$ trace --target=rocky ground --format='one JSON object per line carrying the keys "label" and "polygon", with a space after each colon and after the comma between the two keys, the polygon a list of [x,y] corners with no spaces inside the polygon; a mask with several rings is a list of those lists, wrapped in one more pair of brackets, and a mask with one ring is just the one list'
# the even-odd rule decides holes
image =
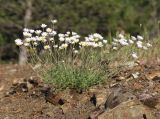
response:
{"label": "rocky ground", "polygon": [[105,84],[107,85],[93,87],[86,91],[77,91],[69,89],[62,91],[58,91],[52,86],[46,84],[37,77],[35,72],[28,66],[22,67],[15,64],[0,65],[0,119],[160,119],[160,63],[153,62],[155,63],[148,63],[134,67],[135,68],[128,68],[121,72]]}

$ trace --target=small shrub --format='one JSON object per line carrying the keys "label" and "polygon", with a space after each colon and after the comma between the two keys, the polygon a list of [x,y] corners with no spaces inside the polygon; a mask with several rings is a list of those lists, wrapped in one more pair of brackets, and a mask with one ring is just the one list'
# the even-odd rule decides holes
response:
{"label": "small shrub", "polygon": [[102,83],[111,77],[120,70],[117,68],[127,61],[134,61],[139,60],[140,56],[142,56],[152,45],[145,41],[143,37],[139,35],[136,37],[128,35],[123,34],[119,34],[114,38],[110,39],[109,41],[105,39],[98,33],[91,34],[83,38],[78,34],[74,32],[59,33],[54,29],[54,25],[57,21],[52,19],[52,28],[48,28],[46,24],[42,24],[40,30],[27,29],[25,28],[23,33],[24,37],[24,40],[18,39],[15,40],[15,43],[19,46],[23,45],[27,48],[29,57],[30,58],[30,62],[33,66],[38,63],[40,63],[41,67],[35,71],[47,82],[53,84],[58,88],[64,89],[67,88],[82,89],[86,89],[91,86]]}
{"label": "small shrub", "polygon": [[105,72],[103,71],[98,70],[98,71],[88,69],[84,68],[73,68],[69,66],[61,65],[53,67],[46,73],[44,80],[55,85],[58,88],[63,89],[70,88],[79,90],[80,89],[86,89],[91,86],[95,85],[100,84],[106,79],[107,79],[107,76]]}

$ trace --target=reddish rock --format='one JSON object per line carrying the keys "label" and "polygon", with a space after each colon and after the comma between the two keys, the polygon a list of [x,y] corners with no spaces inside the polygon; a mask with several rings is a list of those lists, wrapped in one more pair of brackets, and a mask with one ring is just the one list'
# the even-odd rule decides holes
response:
{"label": "reddish rock", "polygon": [[155,118],[152,114],[151,110],[147,107],[141,104],[139,101],[135,100],[134,101],[130,101],[124,102],[119,105],[113,109],[109,111],[105,111],[105,112],[98,116],[98,119],[146,119],[144,118],[149,119],[153,119]]}

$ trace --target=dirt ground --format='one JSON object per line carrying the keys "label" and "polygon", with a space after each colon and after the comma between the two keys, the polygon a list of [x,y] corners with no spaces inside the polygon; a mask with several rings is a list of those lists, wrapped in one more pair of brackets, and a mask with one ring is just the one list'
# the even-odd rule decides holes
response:
{"label": "dirt ground", "polygon": [[[30,67],[26,66],[23,67],[16,64],[6,64],[0,65],[0,119],[90,119],[106,119],[98,116],[102,114],[96,110],[102,110],[103,114],[108,108],[112,110],[123,102],[125,102],[129,99],[130,95],[135,98],[143,105],[148,109],[150,109],[155,119],[160,119],[160,63],[152,63],[134,67],[135,68],[130,69],[126,69],[102,86],[95,86],[84,92],[67,89],[64,91],[58,91],[52,86],[46,84],[37,77],[36,74]],[[123,94],[116,93],[117,88],[123,90]],[[147,118],[143,115],[143,119],[151,119]],[[116,98],[117,101],[112,101]],[[123,119],[130,119],[129,117]],[[117,117],[112,119],[118,119]],[[112,95],[114,92],[114,96]]]}

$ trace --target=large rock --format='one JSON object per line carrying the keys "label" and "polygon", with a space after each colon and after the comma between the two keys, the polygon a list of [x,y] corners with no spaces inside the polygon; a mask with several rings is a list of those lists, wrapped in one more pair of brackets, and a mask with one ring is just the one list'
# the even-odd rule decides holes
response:
{"label": "large rock", "polygon": [[124,102],[119,105],[111,110],[107,111],[106,111],[100,115],[99,114],[98,119],[153,119],[155,118],[152,114],[151,110],[147,107],[142,104],[139,101],[135,100],[131,101],[133,100],[125,102]]}

